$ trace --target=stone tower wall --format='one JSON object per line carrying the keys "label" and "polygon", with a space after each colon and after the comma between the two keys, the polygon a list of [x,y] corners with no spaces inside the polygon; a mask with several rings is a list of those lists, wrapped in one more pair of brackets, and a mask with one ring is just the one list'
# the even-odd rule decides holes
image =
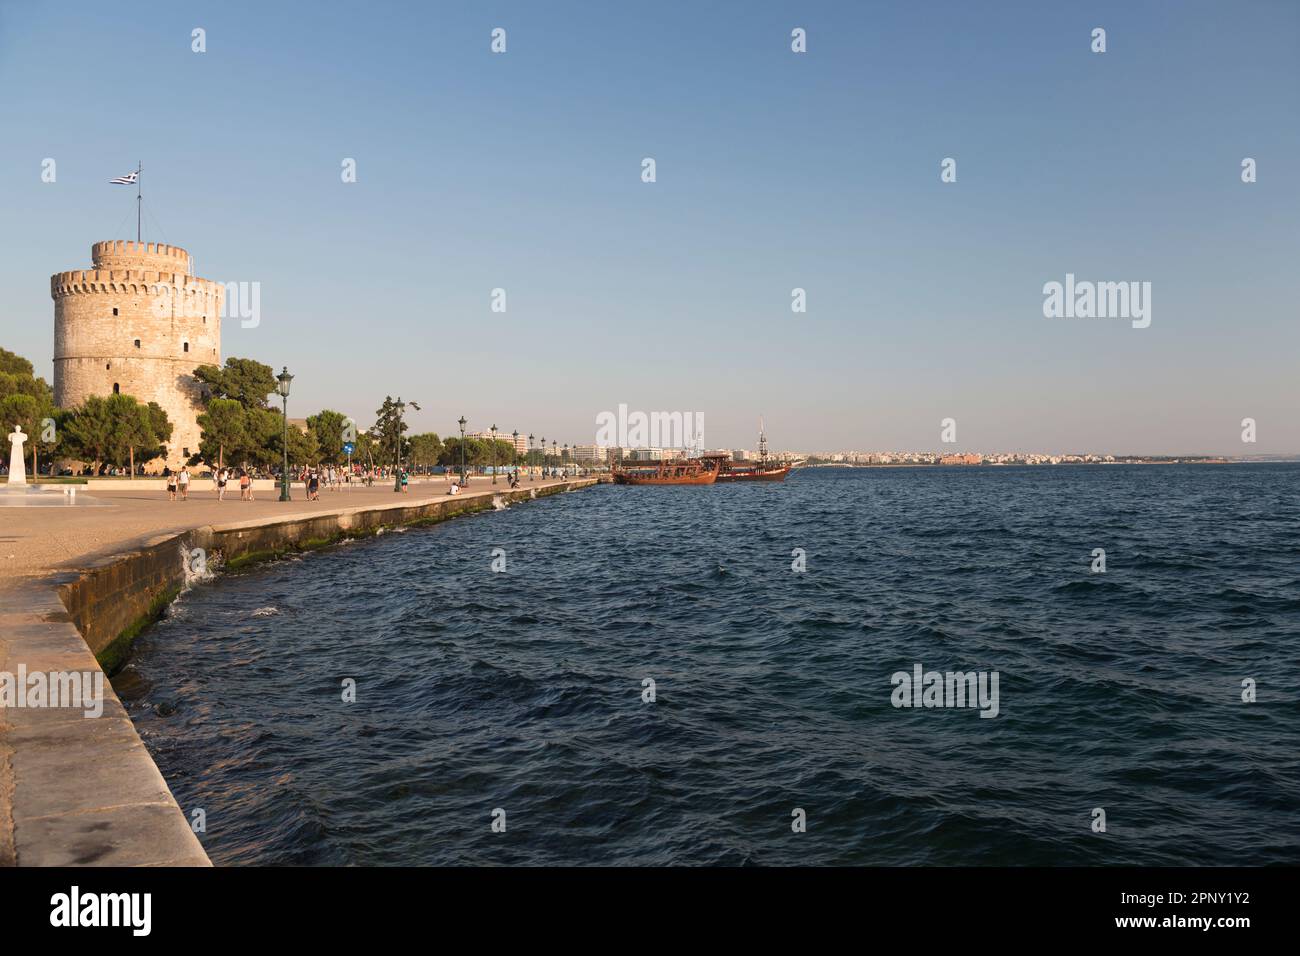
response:
{"label": "stone tower wall", "polygon": [[54,388],[57,405],[74,408],[91,395],[108,396],[117,390],[142,402],[156,401],[167,413],[174,427],[166,461],[174,469],[199,447],[200,389],[192,373],[200,364],[220,365],[220,324],[225,292],[223,284],[192,276],[190,255],[183,249],[161,244],[117,240],[95,244],[92,249],[93,270],[61,272],[51,276],[51,293],[55,306]]}

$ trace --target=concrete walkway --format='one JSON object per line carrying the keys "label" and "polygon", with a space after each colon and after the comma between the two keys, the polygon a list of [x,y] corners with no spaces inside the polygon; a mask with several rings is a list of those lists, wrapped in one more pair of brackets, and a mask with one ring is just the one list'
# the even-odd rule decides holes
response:
{"label": "concrete walkway", "polygon": [[[390,485],[324,492],[312,503],[298,487],[291,502],[279,502],[275,493],[260,494],[252,503],[233,497],[219,503],[212,494],[192,494],[189,501],[168,502],[166,495],[144,490],[93,493],[113,507],[0,508],[0,676],[20,673],[103,674],[54,586],[57,580],[80,579],[95,568],[120,567],[169,536],[209,530],[267,526],[280,531],[303,518],[329,522],[332,516],[364,517],[385,523],[420,513],[420,506],[483,499],[510,492],[507,484],[473,480],[468,490],[450,497],[445,481],[412,484],[409,494],[395,493]],[[0,707],[0,865],[205,866],[209,859],[107,680],[103,681],[103,714],[89,719],[80,707]],[[523,482],[517,495],[568,484],[571,488],[595,484],[595,479]]]}

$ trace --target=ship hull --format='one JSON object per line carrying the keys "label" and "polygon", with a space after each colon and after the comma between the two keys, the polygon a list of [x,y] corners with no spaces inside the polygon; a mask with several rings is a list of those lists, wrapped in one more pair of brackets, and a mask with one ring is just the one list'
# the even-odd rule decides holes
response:
{"label": "ship hull", "polygon": [[633,485],[712,485],[718,477],[716,471],[708,471],[697,475],[679,476],[662,476],[652,475],[638,476],[622,472],[614,474],[614,482],[618,484]]}
{"label": "ship hull", "polygon": [[792,469],[788,467],[763,471],[747,472],[743,471],[723,473],[719,476],[718,481],[723,482],[756,481],[779,482],[784,480]]}

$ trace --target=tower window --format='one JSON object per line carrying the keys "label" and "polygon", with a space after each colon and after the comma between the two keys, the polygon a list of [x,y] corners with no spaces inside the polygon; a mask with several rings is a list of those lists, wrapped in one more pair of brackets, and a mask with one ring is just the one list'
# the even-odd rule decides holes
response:
{"label": "tower window", "polygon": [[141,340],[137,338],[137,339],[134,340],[134,347],[139,348],[141,347]]}
{"label": "tower window", "polygon": [[120,394],[120,387],[119,383],[113,383],[113,394]]}
{"label": "tower window", "polygon": [[106,363],[106,370],[111,370],[111,363]]}
{"label": "tower window", "polygon": [[114,307],[112,311],[113,316],[118,316],[119,312],[118,308]]}
{"label": "tower window", "polygon": [[189,349],[189,344],[190,343],[187,342],[183,343],[183,351],[188,353]]}

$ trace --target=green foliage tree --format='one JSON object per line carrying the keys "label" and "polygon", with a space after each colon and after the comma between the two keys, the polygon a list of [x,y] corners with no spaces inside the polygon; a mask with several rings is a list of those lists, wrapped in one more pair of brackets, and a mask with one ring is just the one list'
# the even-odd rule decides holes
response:
{"label": "green foliage tree", "polygon": [[322,464],[342,464],[348,457],[343,450],[344,441],[351,439],[355,444],[355,427],[349,417],[331,409],[324,409],[316,415],[307,417],[307,424],[317,437],[320,450],[319,459]]}
{"label": "green foliage tree", "polygon": [[197,421],[201,429],[200,454],[205,461],[216,461],[218,468],[224,466],[228,452],[238,460],[247,458],[249,438],[247,427],[247,414],[242,403],[233,399],[213,398],[208,402],[206,411],[197,416]]}
{"label": "green foliage tree", "polygon": [[150,401],[144,408],[148,418],[153,441],[152,447],[145,446],[142,451],[142,461],[146,463],[153,459],[167,456],[167,444],[171,440],[174,429],[174,425],[170,421],[165,410],[156,402]]}
{"label": "green foliage tree", "polygon": [[[514,446],[512,442],[498,438],[495,441],[496,448],[494,461],[499,465],[508,465],[513,464],[516,458],[516,454]],[[491,447],[493,442],[490,440],[486,443],[489,449],[489,456],[491,456]]]}
{"label": "green foliage tree", "polygon": [[209,399],[225,399],[237,401],[246,408],[267,409],[267,397],[278,388],[276,377],[271,367],[251,359],[231,357],[227,359],[225,366],[203,365],[195,369],[194,376],[204,387]]}
{"label": "green foliage tree", "polygon": [[438,463],[442,450],[442,443],[437,434],[433,433],[419,433],[409,437],[409,445],[408,458],[412,466],[427,469]]}
{"label": "green foliage tree", "polygon": [[7,374],[22,378],[32,378],[34,374],[34,367],[30,361],[0,346],[0,374]]}
{"label": "green foliage tree", "polygon": [[153,431],[153,421],[148,408],[129,395],[116,393],[106,397],[107,411],[111,426],[110,441],[105,455],[108,461],[117,466],[126,465],[131,476],[135,473],[135,449],[156,448],[158,443]]}
{"label": "green foliage tree", "polygon": [[18,424],[28,436],[27,447],[32,457],[32,473],[37,475],[40,453],[52,453],[57,445],[58,429],[52,389],[43,379],[35,376],[32,362],[18,355],[0,347],[0,435],[5,435]]}
{"label": "green foliage tree", "polygon": [[[464,441],[465,449],[465,461],[466,465],[479,466],[488,464],[490,459],[489,442],[480,439],[467,437]],[[439,463],[445,465],[459,467],[461,460],[461,438],[453,437],[445,440],[439,459]]]}
{"label": "green foliage tree", "polygon": [[375,439],[370,430],[362,430],[357,433],[353,456],[353,460],[357,462],[365,462],[368,467],[373,467],[376,447]]}
{"label": "green foliage tree", "polygon": [[98,474],[101,465],[114,453],[115,425],[113,417],[113,409],[106,398],[99,396],[89,396],[79,408],[70,411],[63,424],[61,431],[61,449],[67,456],[92,463],[93,474]]}
{"label": "green foliage tree", "polygon": [[[19,426],[29,436],[27,444],[31,447],[33,475],[37,474],[37,448],[44,418],[40,402],[34,397],[24,394],[12,394],[0,400],[0,438],[4,438],[14,426]],[[0,450],[6,448],[8,443],[6,438],[0,444]]]}
{"label": "green foliage tree", "polygon": [[245,466],[272,467],[282,462],[284,419],[280,412],[266,408],[245,408],[244,414],[245,432],[245,442],[239,451],[239,457]]}
{"label": "green foliage tree", "polygon": [[[320,463],[320,447],[317,435],[309,426],[305,432],[290,424],[287,430],[288,446],[288,458],[291,472],[304,465],[310,466]],[[269,464],[273,467],[283,467],[284,443],[286,433],[282,425],[271,440],[271,460]],[[283,416],[273,413],[279,422],[283,424]]]}
{"label": "green foliage tree", "polygon": [[382,406],[376,412],[376,422],[371,430],[377,445],[377,454],[383,462],[396,464],[401,440],[408,427],[401,413],[400,397],[396,402],[391,396],[386,396]]}

